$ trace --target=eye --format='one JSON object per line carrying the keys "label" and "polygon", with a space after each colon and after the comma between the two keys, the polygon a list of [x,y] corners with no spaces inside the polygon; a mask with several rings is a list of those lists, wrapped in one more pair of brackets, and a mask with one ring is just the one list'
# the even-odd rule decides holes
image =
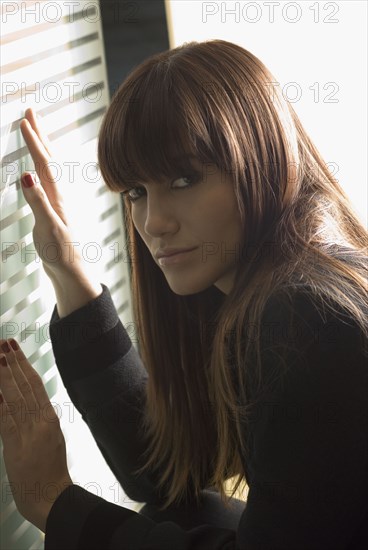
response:
{"label": "eye", "polygon": [[[133,187],[129,189],[121,193],[124,197],[126,196],[130,202],[134,202],[140,198],[138,195],[138,197],[134,197],[134,192],[141,190],[145,191],[144,190],[144,187]],[[132,197],[131,192],[133,192],[133,196]]]}
{"label": "eye", "polygon": [[187,182],[184,187],[179,187],[179,189],[183,188],[187,188],[192,186],[198,179],[199,178],[195,175],[197,174],[189,174],[191,175],[186,175],[178,178],[171,183],[174,183],[181,180],[183,180],[181,181],[187,180]]}
{"label": "eye", "polygon": [[[172,181],[171,184],[173,184],[178,181],[182,180],[182,181],[186,180],[185,186],[174,187],[174,189],[182,190],[187,189],[192,186],[199,181],[200,177],[199,173],[192,173],[187,175],[182,176]],[[137,187],[133,187],[123,192],[122,195],[127,197],[130,202],[136,202],[142,195],[135,196],[135,193],[140,191],[145,192],[145,188],[141,186]]]}

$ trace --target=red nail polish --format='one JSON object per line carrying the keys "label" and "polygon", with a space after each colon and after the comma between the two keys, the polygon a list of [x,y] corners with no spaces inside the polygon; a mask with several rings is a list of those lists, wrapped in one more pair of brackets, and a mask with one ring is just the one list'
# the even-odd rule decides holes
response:
{"label": "red nail polish", "polygon": [[10,344],[13,350],[16,351],[20,348],[19,347],[17,343],[14,339],[11,339],[10,342]]}
{"label": "red nail polish", "polygon": [[8,367],[8,364],[5,356],[4,356],[0,358],[0,361],[1,365],[6,367],[7,365]]}
{"label": "red nail polish", "polygon": [[29,188],[33,186],[34,184],[33,178],[32,178],[31,174],[27,174],[22,177],[22,182],[24,186],[24,187]]}
{"label": "red nail polish", "polygon": [[1,348],[4,352],[8,353],[10,352],[10,348],[8,342],[4,342],[1,346]]}

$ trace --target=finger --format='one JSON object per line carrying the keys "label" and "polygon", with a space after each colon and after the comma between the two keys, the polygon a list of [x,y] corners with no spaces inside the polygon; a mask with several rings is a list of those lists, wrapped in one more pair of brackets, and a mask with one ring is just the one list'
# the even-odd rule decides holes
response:
{"label": "finger", "polygon": [[22,184],[22,190],[26,200],[31,208],[40,227],[43,225],[47,225],[46,230],[51,226],[56,227],[62,222],[67,226],[67,218],[63,206],[59,205],[52,205],[45,190],[41,185],[37,185],[33,175],[26,172],[22,174],[22,183],[26,175],[27,176],[31,176],[33,183],[33,187],[26,187]]}
{"label": "finger", "polygon": [[39,404],[33,392],[31,384],[25,373],[23,371],[18,361],[16,352],[13,349],[13,348],[7,340],[0,339],[0,345],[1,349],[6,355],[7,361],[10,367],[15,380],[18,387],[23,396],[26,403],[27,409],[30,411],[35,411],[39,409]]}
{"label": "finger", "polygon": [[40,141],[44,147],[47,153],[53,157],[51,144],[43,128],[42,122],[39,115],[36,115],[32,108],[28,108],[25,112],[25,117],[29,122],[31,126],[37,135]]}
{"label": "finger", "polygon": [[13,338],[9,342],[12,349],[12,354],[15,358],[22,375],[28,382],[32,390],[36,402],[41,411],[50,406],[50,401],[41,377],[38,373],[32,366],[24,354],[24,353],[18,343]]}
{"label": "finger", "polygon": [[[40,229],[42,225],[46,224],[48,229],[52,226],[53,230],[57,230],[59,228],[63,232],[69,224],[67,215],[64,208],[64,205],[58,202],[51,203],[49,196],[41,185],[37,185],[35,177],[28,172],[24,172],[21,177],[23,195],[31,208],[38,224],[38,228]],[[31,186],[30,187],[29,179],[32,181]]]}
{"label": "finger", "polygon": [[[36,171],[42,186],[37,186],[40,192],[43,190],[52,209],[54,209],[64,222],[67,225],[67,218],[64,207],[63,198],[53,177],[53,175],[49,165],[50,158],[46,150],[27,119],[23,119],[20,124],[21,131],[34,162]],[[33,197],[35,186],[29,189],[21,186],[27,202],[29,197]],[[22,177],[27,173],[23,173]]]}
{"label": "finger", "polygon": [[[4,451],[14,449],[19,449],[21,440],[21,437],[14,420],[11,415],[10,410],[15,407],[12,403],[7,403],[2,393],[0,397],[0,434],[4,447]],[[4,368],[0,362],[0,369]]]}
{"label": "finger", "polygon": [[47,148],[44,144],[42,140],[39,136],[39,132],[36,132],[35,129],[31,123],[27,118],[23,118],[20,122],[19,126],[25,139],[27,138],[27,144],[29,147],[30,152],[33,158],[38,155],[42,161],[47,162],[51,156]]}
{"label": "finger", "polygon": [[0,355],[0,386],[4,400],[2,407],[6,405],[4,414],[1,419],[1,423],[2,437],[4,432],[11,438],[14,436],[19,437],[22,429],[26,423],[27,427],[29,423],[26,417],[26,404],[13,376],[11,369],[5,355]]}
{"label": "finger", "polygon": [[20,128],[34,162],[36,171],[42,184],[46,183],[50,186],[52,194],[56,189],[56,184],[49,166],[49,162],[51,158],[48,152],[28,120],[25,118],[20,121]]}

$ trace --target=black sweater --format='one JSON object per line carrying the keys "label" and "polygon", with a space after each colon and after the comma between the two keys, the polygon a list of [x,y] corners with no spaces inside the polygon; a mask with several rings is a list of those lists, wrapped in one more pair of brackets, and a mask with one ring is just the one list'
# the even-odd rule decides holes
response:
{"label": "black sweater", "polygon": [[[170,521],[156,522],[133,511],[111,503],[74,484],[61,493],[51,508],[45,529],[45,550],[124,550],[185,550],[189,549],[228,550],[355,550],[368,548],[368,363],[363,351],[365,341],[357,326],[345,315],[320,314],[305,293],[299,292],[290,307],[276,300],[268,300],[262,319],[262,365],[265,375],[264,391],[258,394],[254,415],[247,429],[249,452],[245,466],[249,479],[248,500],[237,531],[206,525],[187,530]],[[136,502],[158,503],[154,474],[133,478],[131,472],[139,465],[144,448],[139,436],[139,422],[143,404],[147,372],[118,316],[108,288],[102,284],[102,295],[60,320],[55,305],[50,324],[50,333],[57,366],[69,396],[89,427],[102,454],[127,495]],[[285,342],[288,350],[286,358],[287,369],[281,377],[277,375]],[[291,312],[295,314],[294,331],[288,333],[285,326]]]}

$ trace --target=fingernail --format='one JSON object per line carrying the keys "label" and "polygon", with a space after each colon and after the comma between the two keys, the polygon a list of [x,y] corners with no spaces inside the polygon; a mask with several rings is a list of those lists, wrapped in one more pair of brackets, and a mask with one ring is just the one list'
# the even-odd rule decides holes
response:
{"label": "fingernail", "polygon": [[19,347],[17,343],[14,339],[11,339],[10,342],[10,344],[14,351],[16,351],[20,348]]}
{"label": "fingernail", "polygon": [[10,348],[8,342],[4,342],[1,346],[2,350],[7,353],[10,352]]}
{"label": "fingernail", "polygon": [[6,367],[7,365],[8,367],[8,364],[5,356],[2,356],[0,359],[0,363],[1,365]]}
{"label": "fingernail", "polygon": [[22,182],[24,186],[24,187],[29,188],[35,185],[34,184],[33,178],[31,174],[27,174],[22,177]]}

